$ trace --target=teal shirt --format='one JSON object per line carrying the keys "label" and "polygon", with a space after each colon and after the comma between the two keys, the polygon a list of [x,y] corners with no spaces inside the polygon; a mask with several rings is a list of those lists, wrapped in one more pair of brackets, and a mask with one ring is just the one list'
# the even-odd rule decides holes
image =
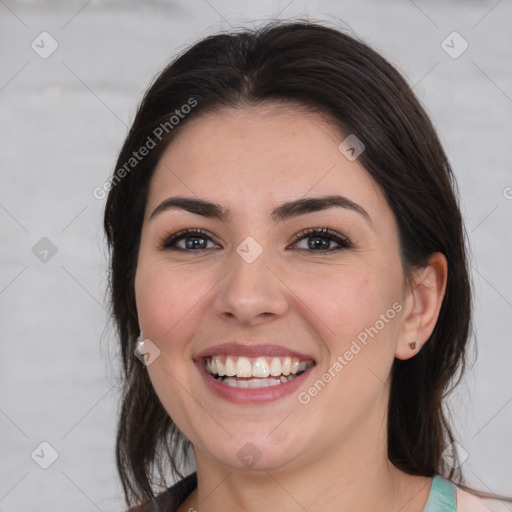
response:
{"label": "teal shirt", "polygon": [[448,480],[438,475],[433,477],[431,490],[425,507],[423,512],[456,512],[456,486]]}

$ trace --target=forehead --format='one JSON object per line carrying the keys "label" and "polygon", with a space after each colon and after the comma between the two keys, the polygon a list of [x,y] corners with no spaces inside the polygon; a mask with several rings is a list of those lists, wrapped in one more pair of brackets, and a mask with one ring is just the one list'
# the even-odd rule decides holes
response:
{"label": "forehead", "polygon": [[337,148],[346,135],[325,116],[284,105],[269,105],[226,109],[199,115],[185,124],[162,156],[153,176],[148,201],[150,207],[172,195],[198,196],[220,202],[233,209],[270,208],[278,202],[306,196],[338,193],[348,196],[375,215],[380,215],[387,205],[376,183],[358,161],[349,161]]}

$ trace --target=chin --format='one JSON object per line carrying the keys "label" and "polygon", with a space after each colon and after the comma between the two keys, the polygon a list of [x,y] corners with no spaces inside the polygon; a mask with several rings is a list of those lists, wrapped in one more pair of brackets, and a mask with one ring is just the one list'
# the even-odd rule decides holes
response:
{"label": "chin", "polygon": [[279,428],[272,432],[272,428],[276,428],[275,424],[271,429],[265,428],[265,432],[261,433],[261,428],[256,429],[253,437],[243,428],[244,434],[227,440],[225,444],[220,443],[208,450],[211,457],[234,471],[242,472],[263,473],[291,466],[304,452],[303,446],[299,439],[294,437],[291,432],[282,429],[277,436],[276,432]]}

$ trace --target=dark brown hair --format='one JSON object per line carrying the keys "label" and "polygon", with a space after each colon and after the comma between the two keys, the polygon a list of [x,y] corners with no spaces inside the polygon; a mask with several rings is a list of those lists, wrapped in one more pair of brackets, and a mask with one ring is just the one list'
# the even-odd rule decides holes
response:
{"label": "dark brown hair", "polygon": [[[388,419],[388,457],[395,466],[409,474],[428,476],[440,474],[462,484],[462,473],[445,463],[441,452],[455,440],[442,405],[447,394],[459,381],[465,367],[467,343],[471,332],[471,293],[463,227],[452,170],[431,122],[406,82],[394,67],[367,45],[340,31],[320,24],[300,20],[289,22],[272,22],[259,29],[249,29],[207,37],[183,52],[159,74],[145,94],[119,156],[106,205],[104,225],[111,254],[110,285],[112,308],[121,347],[124,385],[116,446],[117,465],[128,505],[140,503],[154,498],[154,474],[157,469],[163,486],[169,464],[174,477],[180,477],[185,450],[191,444],[179,431],[159,401],[145,370],[133,354],[139,327],[135,303],[134,282],[141,231],[149,184],[159,158],[174,136],[189,120],[207,111],[276,102],[288,102],[325,114],[346,134],[355,134],[366,146],[358,160],[381,188],[397,220],[405,275],[427,263],[429,255],[440,250],[448,260],[447,287],[437,324],[429,340],[417,355],[408,360],[394,360]],[[135,151],[147,144],[150,138],[156,146],[131,169],[126,166]]]}

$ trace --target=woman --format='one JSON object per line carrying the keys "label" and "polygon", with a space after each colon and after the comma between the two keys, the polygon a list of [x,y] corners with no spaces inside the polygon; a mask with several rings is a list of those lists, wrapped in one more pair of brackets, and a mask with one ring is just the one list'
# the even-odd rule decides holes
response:
{"label": "woman", "polygon": [[[449,164],[429,119],[400,74],[368,46],[337,30],[309,22],[273,23],[262,29],[207,37],[183,53],[158,76],[145,95],[119,157],[106,204],[105,227],[111,253],[112,304],[122,349],[125,383],[117,440],[117,462],[128,505],[144,511],[293,510],[326,510],[423,512],[490,510],[482,499],[464,487],[454,438],[442,407],[447,390],[462,376],[470,327],[470,289],[462,223]],[[168,465],[178,478],[189,447],[193,448],[196,471],[155,499],[153,472],[159,472],[163,486]]]}

